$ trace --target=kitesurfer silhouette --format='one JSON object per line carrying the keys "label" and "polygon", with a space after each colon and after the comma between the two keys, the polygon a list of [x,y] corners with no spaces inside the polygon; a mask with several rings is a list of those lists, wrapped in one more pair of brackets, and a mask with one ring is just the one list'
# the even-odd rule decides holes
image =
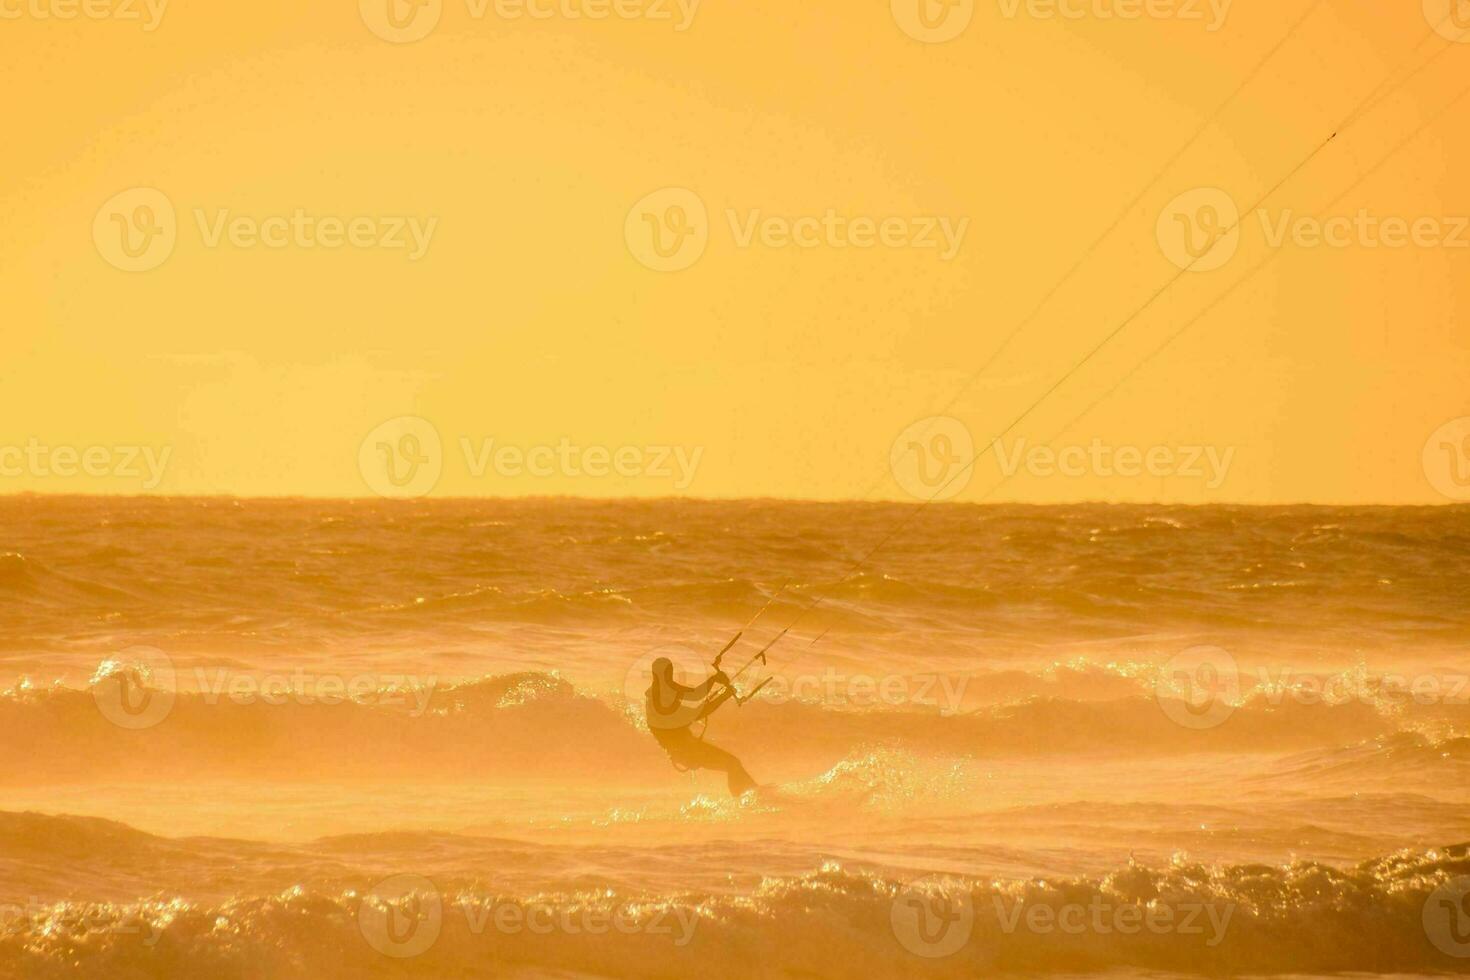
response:
{"label": "kitesurfer silhouette", "polygon": [[[718,669],[702,683],[692,687],[681,684],[674,678],[673,662],[661,656],[652,663],[652,682],[646,693],[646,715],[650,731],[676,767],[686,770],[705,769],[725,773],[730,793],[737,798],[757,785],[737,757],[693,734],[692,725],[706,717],[734,691],[730,679]],[[709,697],[717,684],[723,687],[722,693]]]}

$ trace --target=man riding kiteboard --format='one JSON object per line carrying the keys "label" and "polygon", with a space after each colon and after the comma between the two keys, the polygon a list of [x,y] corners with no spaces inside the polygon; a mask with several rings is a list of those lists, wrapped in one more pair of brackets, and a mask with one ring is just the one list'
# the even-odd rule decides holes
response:
{"label": "man riding kiteboard", "polygon": [[[661,656],[652,664],[652,683],[646,693],[646,715],[650,731],[677,767],[687,770],[706,769],[725,773],[730,794],[738,797],[757,786],[738,758],[729,752],[707,742],[691,730],[695,724],[705,719],[726,700],[735,696],[735,689],[729,677],[716,666],[714,673],[702,683],[692,687],[681,684],[675,679],[673,662]],[[711,696],[718,684],[722,689]]]}

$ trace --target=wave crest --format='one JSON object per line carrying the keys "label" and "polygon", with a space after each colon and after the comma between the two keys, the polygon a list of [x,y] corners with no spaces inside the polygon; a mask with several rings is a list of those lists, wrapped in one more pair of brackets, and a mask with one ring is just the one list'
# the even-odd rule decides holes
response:
{"label": "wave crest", "polygon": [[[998,880],[946,876],[915,883],[828,863],[808,874],[768,877],[744,893],[691,892],[663,898],[609,888],[564,888],[525,896],[409,875],[341,890],[288,889],[277,893],[201,903],[173,896],[123,903],[56,903],[30,908],[10,907],[0,919],[0,972],[24,976],[273,977],[349,978],[393,970],[411,976],[593,975],[619,977],[699,975],[721,978],[771,974],[971,977],[994,972],[1046,974],[1154,969],[1196,975],[1362,971],[1454,970],[1462,965],[1428,939],[1426,909],[1447,885],[1470,875],[1470,844],[1446,848],[1401,852],[1341,870],[1309,862],[1215,867],[1180,860],[1161,868],[1134,864],[1099,877]],[[953,909],[936,930],[910,931],[908,909]]]}

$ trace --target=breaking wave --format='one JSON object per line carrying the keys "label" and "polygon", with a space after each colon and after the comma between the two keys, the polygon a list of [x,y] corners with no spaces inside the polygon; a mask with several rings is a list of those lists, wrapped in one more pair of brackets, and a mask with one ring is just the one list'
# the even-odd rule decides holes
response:
{"label": "breaking wave", "polygon": [[[219,772],[242,778],[380,777],[646,774],[660,772],[666,764],[642,722],[642,705],[621,695],[583,691],[555,674],[527,672],[456,684],[418,677],[364,690],[232,686],[227,679],[205,692],[154,688],[126,665],[108,664],[95,676],[89,689],[20,686],[0,693],[0,740],[31,747],[8,763],[0,781],[63,781],[104,775],[113,780]],[[1218,725],[1196,729],[1178,724],[1180,703],[1143,694],[1138,683],[1120,681],[1109,697],[1032,696],[973,707],[939,703],[857,706],[764,696],[721,715],[712,735],[723,744],[759,746],[762,757],[803,759],[824,767],[867,746],[883,745],[927,756],[990,759],[1078,756],[1163,757],[1225,752],[1331,752],[1296,763],[1311,770],[1377,766],[1403,773],[1463,758],[1470,706],[1395,704],[1392,710],[1356,699],[1335,703],[1247,697]],[[136,731],[116,707],[128,698],[158,712]],[[1356,745],[1381,746],[1374,754],[1343,748]],[[1029,686],[1006,674],[1010,687]]]}
{"label": "breaking wave", "polygon": [[[201,898],[160,878],[151,897],[133,900],[13,902],[0,907],[0,975],[36,977],[354,978],[387,973],[412,976],[595,976],[599,977],[900,976],[965,977],[1002,973],[1043,974],[1142,970],[1212,976],[1360,971],[1464,971],[1464,960],[1453,957],[1457,923],[1437,918],[1456,910],[1440,904],[1470,872],[1470,845],[1404,851],[1338,869],[1309,861],[1273,865],[1210,865],[1180,859],[1156,868],[1135,862],[1104,875],[1001,879],[867,870],[829,861],[804,873],[760,877],[744,888],[663,894],[570,880],[518,894],[490,882],[441,873],[413,874],[379,864],[382,841],[325,840],[287,855],[247,852],[252,868],[274,862],[277,881],[299,874],[310,882]],[[101,821],[0,814],[9,834],[39,842],[32,859],[60,861],[76,849],[121,864],[159,850],[181,865],[216,859],[213,841],[167,841]],[[332,880],[320,880],[322,861],[331,861]]]}

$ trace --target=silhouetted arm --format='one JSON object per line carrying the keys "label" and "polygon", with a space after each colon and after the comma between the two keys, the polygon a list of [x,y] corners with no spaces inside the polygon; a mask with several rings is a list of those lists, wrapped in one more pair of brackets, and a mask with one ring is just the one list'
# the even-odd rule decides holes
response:
{"label": "silhouetted arm", "polygon": [[697,686],[691,687],[679,684],[676,680],[669,682],[667,686],[680,701],[699,701],[707,697],[716,684],[729,685],[728,677],[721,671],[716,671],[713,675]]}

